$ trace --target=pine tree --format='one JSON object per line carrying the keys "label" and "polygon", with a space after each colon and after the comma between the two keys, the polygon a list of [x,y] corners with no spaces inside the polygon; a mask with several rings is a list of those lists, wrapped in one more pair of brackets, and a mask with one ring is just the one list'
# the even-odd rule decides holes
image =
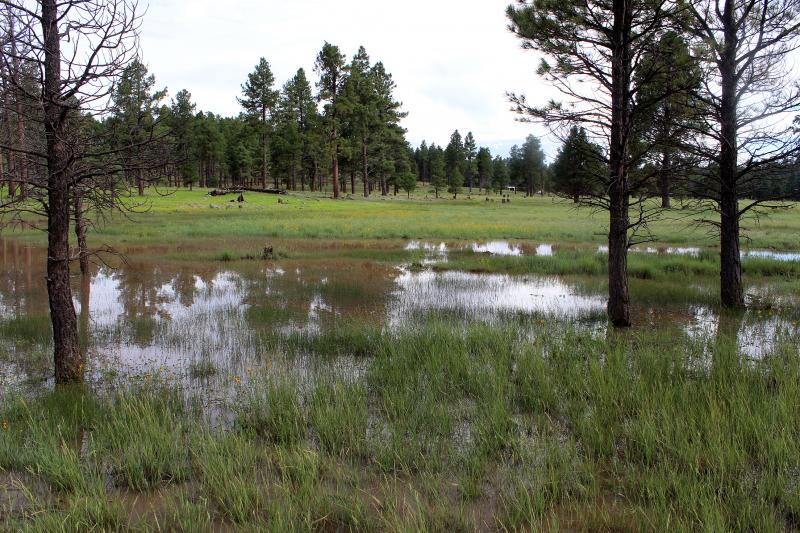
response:
{"label": "pine tree", "polygon": [[493,167],[492,155],[489,149],[485,147],[481,147],[478,151],[476,160],[477,172],[479,182],[478,185],[480,189],[484,189],[488,191],[488,189],[492,181]]}
{"label": "pine tree", "polygon": [[314,99],[311,87],[306,77],[305,71],[301,68],[284,86],[278,103],[277,122],[278,133],[281,137],[281,145],[276,153],[283,158],[279,165],[282,170],[289,173],[291,188],[296,189],[297,174],[300,173],[300,184],[303,189],[315,165],[315,159],[320,151],[318,130],[320,126],[320,119]]}
{"label": "pine tree", "polygon": [[474,161],[477,155],[477,146],[473,136],[472,132],[468,132],[464,140],[464,144],[463,145],[466,162],[465,178],[470,192],[472,192],[474,171],[475,171],[474,165]]}
{"label": "pine tree", "polygon": [[[261,160],[261,169],[260,173],[261,179],[261,186],[265,188],[269,175],[269,120],[277,101],[278,93],[273,88],[275,80],[269,64],[263,56],[252,73],[248,74],[248,80],[242,87],[242,97],[237,99],[249,116],[257,120],[260,138]],[[278,187],[277,177],[274,186]]]}
{"label": "pine tree", "polygon": [[459,167],[457,165],[453,170],[453,171],[450,177],[448,187],[448,192],[452,193],[455,200],[461,191],[464,183],[464,177]]}
{"label": "pine tree", "polygon": [[175,159],[178,171],[178,176],[184,185],[192,186],[197,180],[199,175],[198,166],[198,154],[195,137],[195,105],[191,100],[191,94],[186,90],[182,90],[177,93],[171,105],[169,119],[169,125],[174,144]]}
{"label": "pine tree", "polygon": [[155,90],[155,77],[149,74],[146,66],[136,58],[123,70],[119,81],[112,95],[112,115],[109,125],[112,129],[115,143],[119,147],[123,147],[128,166],[134,174],[139,196],[144,196],[144,171],[152,155],[148,152],[155,147],[151,146],[145,147],[146,141],[152,135],[159,117],[160,102],[168,95],[166,89]]}
{"label": "pine tree", "polygon": [[[542,107],[529,106],[524,96],[510,95],[515,110],[530,120],[538,121],[557,129],[582,124],[595,135],[604,137],[608,159],[604,198],[592,198],[593,206],[609,211],[608,255],[609,301],[606,309],[614,327],[631,326],[627,256],[633,234],[653,215],[644,199],[649,191],[647,180],[631,179],[631,171],[637,168],[644,154],[637,150],[634,137],[640,113],[635,81],[637,72],[648,68],[644,58],[658,32],[668,30],[677,20],[674,10],[684,8],[680,2],[651,2],[647,0],[615,0],[577,3],[566,0],[531,1],[521,0],[507,9],[511,31],[522,40],[524,48],[535,50],[544,56],[538,71],[562,93],[567,103],[551,100]],[[631,207],[639,207],[641,216],[631,220]],[[641,73],[643,79],[648,79],[649,73]]]}
{"label": "pine tree", "polygon": [[496,193],[502,192],[509,183],[509,168],[507,160],[500,156],[496,156],[492,164],[492,190]]}
{"label": "pine tree", "polygon": [[465,153],[462,138],[457,129],[451,135],[450,141],[445,150],[446,171],[448,182],[450,181],[455,170],[458,169],[463,174],[463,170],[465,167]]}
{"label": "pine tree", "polygon": [[[397,154],[407,150],[405,138],[405,131],[400,125],[400,120],[408,114],[400,110],[402,104],[395,99],[394,93],[396,86],[391,74],[387,72],[383,63],[379,61],[370,69],[370,75],[375,92],[375,102],[377,113],[376,130],[372,132],[373,137],[379,144],[379,150],[387,154],[394,154],[397,160]],[[388,194],[388,183],[384,176],[381,182],[383,196]]]}
{"label": "pine tree", "polygon": [[331,155],[332,165],[332,175],[333,197],[338,200],[340,193],[339,164],[339,154],[340,146],[339,133],[341,122],[340,98],[345,79],[345,58],[337,46],[325,42],[322,49],[318,55],[315,64],[315,70],[321,77],[317,84],[318,90],[318,99],[326,102],[324,109],[324,114],[328,135],[328,144]]}
{"label": "pine tree", "polygon": [[577,204],[582,196],[602,193],[600,175],[603,171],[603,157],[601,147],[588,141],[585,129],[577,127],[572,127],[552,166],[553,183],[555,192],[570,198]]}
{"label": "pine tree", "polygon": [[430,183],[434,190],[435,196],[438,200],[440,191],[447,185],[445,158],[444,151],[439,147],[432,144],[429,151],[430,155]]}

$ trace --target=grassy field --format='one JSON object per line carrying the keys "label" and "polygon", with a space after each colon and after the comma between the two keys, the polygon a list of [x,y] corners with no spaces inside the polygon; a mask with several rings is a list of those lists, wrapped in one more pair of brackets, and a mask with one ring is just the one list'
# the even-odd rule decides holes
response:
{"label": "grassy field", "polygon": [[[516,239],[551,243],[600,244],[606,241],[607,215],[576,208],[569,202],[549,196],[529,198],[517,194],[508,205],[500,203],[499,197],[491,196],[494,202],[486,202],[484,196],[474,195],[470,200],[466,194],[457,200],[435,199],[421,191],[409,201],[403,195],[384,197],[374,196],[368,200],[357,197],[338,201],[312,194],[292,194],[282,197],[252,193],[246,194],[245,204],[230,202],[235,196],[209,197],[204,190],[180,190],[167,195],[159,195],[152,191],[127,217],[115,213],[90,233],[91,242],[117,245],[189,244],[196,243],[223,245],[231,240],[290,238],[330,240],[366,239],[433,239],[456,240]],[[800,249],[800,210],[778,210],[760,221],[752,219],[745,221],[746,246],[784,250]],[[716,242],[706,229],[694,227],[688,211],[673,208],[651,227],[657,243],[669,245],[715,246]],[[19,236],[29,239],[44,241],[36,232],[27,231]]]}

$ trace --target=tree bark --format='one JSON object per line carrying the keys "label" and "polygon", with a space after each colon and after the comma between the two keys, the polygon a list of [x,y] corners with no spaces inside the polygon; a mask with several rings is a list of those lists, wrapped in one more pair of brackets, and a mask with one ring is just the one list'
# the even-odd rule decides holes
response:
{"label": "tree bark", "polygon": [[138,169],[137,172],[136,177],[138,193],[139,196],[144,196],[144,184],[143,173],[142,169]]}
{"label": "tree bark", "polygon": [[45,128],[47,152],[48,190],[48,236],[47,287],[54,342],[55,380],[57,384],[73,383],[82,381],[83,359],[79,346],[77,323],[70,284],[69,251],[70,204],[70,186],[68,172],[69,156],[65,141],[64,104],[61,100],[61,63],[56,0],[42,0],[41,20],[44,39],[45,63],[45,81],[43,89],[45,106]]}
{"label": "tree bark", "polygon": [[369,171],[368,162],[368,148],[365,140],[362,144],[362,174],[364,185],[364,196],[367,197],[369,196],[369,189],[368,182],[369,178],[368,169]]}
{"label": "tree bark", "polygon": [[627,265],[629,217],[629,195],[628,170],[626,165],[627,153],[628,124],[630,113],[630,100],[629,87],[631,72],[630,44],[627,39],[630,34],[631,3],[624,0],[614,0],[613,5],[614,13],[613,32],[616,45],[612,50],[612,87],[611,91],[612,109],[609,158],[610,183],[609,190],[609,205],[610,217],[608,241],[609,250],[608,259],[609,297],[607,309],[610,320],[615,327],[627,327],[631,326]]}
{"label": "tree bark", "polygon": [[[332,167],[332,175],[333,197],[334,199],[338,199],[340,195],[339,174],[338,149],[338,132],[335,126],[332,131],[333,148]],[[334,119],[335,121],[335,114]]]}
{"label": "tree bark", "polygon": [[355,166],[351,166],[353,167],[350,170],[350,176],[351,194],[355,195],[355,175],[356,171],[355,170]]}
{"label": "tree bark", "polygon": [[662,152],[662,160],[658,180],[659,191],[661,196],[661,207],[667,209],[671,207],[670,191],[671,181],[671,153],[666,147]]}
{"label": "tree bark", "polygon": [[86,227],[83,215],[83,207],[81,194],[76,189],[73,195],[73,203],[75,226],[75,232],[78,245],[79,255],[79,262],[81,274],[85,275],[89,272],[88,256],[89,258],[86,235]]}
{"label": "tree bark", "polygon": [[15,145],[21,151],[16,154],[16,165],[14,169],[14,174],[16,177],[20,195],[24,197],[27,191],[26,163],[25,156],[22,152],[25,148],[25,138],[26,132],[23,117],[22,101],[23,93],[19,88],[21,84],[20,66],[16,44],[17,39],[15,35],[13,22],[9,24],[9,37],[11,42],[12,64],[14,83],[13,97],[15,105],[16,125],[16,134]]}
{"label": "tree bark", "polygon": [[721,90],[720,113],[720,131],[722,139],[720,153],[720,209],[721,299],[723,305],[732,308],[740,308],[744,306],[744,299],[741,276],[740,238],[737,180],[737,88],[735,54],[738,47],[737,27],[734,18],[734,9],[733,0],[726,0],[723,15],[723,24],[725,39],[725,46],[719,63]]}
{"label": "tree bark", "polygon": [[80,293],[80,305],[79,328],[81,342],[81,346],[85,351],[85,348],[89,342],[90,306],[91,274],[87,271],[83,273],[82,271]]}

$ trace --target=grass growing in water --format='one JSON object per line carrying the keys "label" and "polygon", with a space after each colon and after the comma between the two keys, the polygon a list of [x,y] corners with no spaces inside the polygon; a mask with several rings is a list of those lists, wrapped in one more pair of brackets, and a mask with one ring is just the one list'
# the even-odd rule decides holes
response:
{"label": "grass growing in water", "polygon": [[714,338],[695,341],[676,332],[587,334],[555,320],[536,326],[529,337],[514,327],[475,325],[459,327],[433,320],[420,330],[376,334],[365,374],[346,379],[301,380],[273,375],[241,387],[233,408],[234,424],[230,430],[208,427],[202,414],[188,407],[184,394],[165,384],[99,398],[85,392],[56,391],[35,399],[4,401],[0,407],[0,469],[26,474],[32,493],[40,482],[61,497],[40,499],[32,510],[0,515],[0,528],[44,530],[62,523],[66,529],[156,529],[155,523],[134,517],[97,479],[111,465],[117,490],[148,493],[155,486],[175,489],[180,496],[162,501],[158,524],[201,528],[226,527],[280,531],[287,528],[480,530],[553,529],[785,530],[793,528],[800,513],[797,478],[800,468],[799,359],[795,341],[783,339],[773,353],[757,361],[741,356],[734,337],[721,323]]}

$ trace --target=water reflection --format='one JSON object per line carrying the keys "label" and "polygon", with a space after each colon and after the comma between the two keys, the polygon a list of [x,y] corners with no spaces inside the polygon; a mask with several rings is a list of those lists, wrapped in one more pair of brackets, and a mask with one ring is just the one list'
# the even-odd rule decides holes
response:
{"label": "water reflection", "polygon": [[797,339],[800,332],[797,322],[781,315],[765,314],[758,310],[749,310],[745,312],[718,312],[707,306],[695,306],[691,309],[692,319],[684,328],[684,332],[692,339],[705,343],[710,351],[712,344],[718,344],[720,339],[737,339],[737,347],[738,352],[753,360],[761,359],[770,354],[774,351],[779,342],[785,339]]}
{"label": "water reflection", "polygon": [[398,288],[394,293],[389,309],[389,323],[395,327],[410,321],[415,317],[430,311],[446,311],[453,315],[490,321],[509,313],[540,314],[566,318],[575,318],[595,313],[602,313],[605,305],[605,299],[599,295],[581,295],[571,286],[557,278],[549,277],[517,277],[506,275],[492,275],[461,272],[413,272],[401,269],[396,281]]}
{"label": "water reflection", "polygon": [[469,248],[475,253],[487,253],[492,255],[511,256],[518,256],[523,255],[523,250],[521,246],[512,244],[507,241],[491,241],[484,243],[472,243]]}
{"label": "water reflection", "polygon": [[777,252],[769,250],[751,250],[747,251],[742,251],[742,258],[755,258],[768,259],[782,261],[800,261],[800,252]]}
{"label": "water reflection", "polygon": [[[133,262],[118,269],[93,267],[90,276],[72,278],[81,336],[89,357],[89,377],[103,381],[155,374],[172,375],[197,388],[208,386],[209,379],[246,381],[253,369],[283,366],[285,371],[304,376],[316,363],[311,355],[292,352],[292,358],[276,362],[287,346],[281,343],[290,336],[317,336],[349,321],[384,331],[411,324],[432,312],[463,320],[494,322],[521,317],[520,325],[533,318],[554,317],[580,323],[590,331],[603,332],[606,324],[604,287],[594,279],[496,275],[461,272],[413,271],[374,261],[325,259],[320,261],[240,262],[232,266],[219,263]],[[0,320],[24,322],[16,329],[0,336],[0,387],[15,386],[49,371],[49,339],[43,250],[2,240],[0,279]],[[779,309],[775,312],[748,311],[738,325],[724,324],[738,339],[738,349],[750,357],[761,358],[774,349],[777,339],[789,336],[799,339],[795,315],[779,311],[794,306],[797,297],[771,293],[772,287],[749,290],[750,299]],[[635,316],[659,327],[672,323],[683,334],[697,340],[713,340],[720,331],[720,316],[709,304],[685,303],[638,305]],[[341,354],[327,364],[336,371],[362,373],[364,363],[353,354]],[[430,244],[414,240],[406,249],[423,251],[430,260],[446,258],[450,248],[444,243]],[[553,246],[544,244],[534,248],[519,247],[520,253],[553,254]],[[215,378],[193,370],[201,363],[213,366]],[[503,249],[503,244],[486,244],[487,253]]]}

